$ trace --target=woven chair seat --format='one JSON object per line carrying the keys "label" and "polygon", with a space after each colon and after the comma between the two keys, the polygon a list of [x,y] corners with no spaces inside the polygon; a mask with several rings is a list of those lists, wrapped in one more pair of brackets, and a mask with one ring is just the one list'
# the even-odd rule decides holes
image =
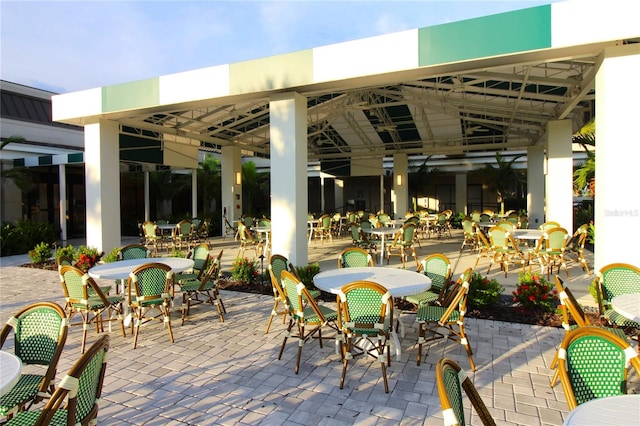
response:
{"label": "woven chair seat", "polygon": [[209,280],[201,287],[202,283],[198,280],[190,280],[188,281],[182,281],[180,284],[181,290],[184,292],[191,291],[195,291],[199,289],[205,290],[209,290],[213,289],[216,285],[214,281]]}
{"label": "woven chair seat", "polygon": [[[34,425],[42,413],[39,411],[27,411],[25,412],[21,412],[19,417],[13,419],[10,423],[11,426],[30,426]],[[67,417],[68,417],[66,409],[58,409],[54,414],[51,420],[47,425],[54,426],[67,426]]]}
{"label": "woven chair seat", "polygon": [[32,399],[37,392],[44,378],[44,375],[30,374],[22,374],[18,381],[11,390],[0,398],[0,415],[5,416],[8,414],[11,409],[21,404],[26,400]]}
{"label": "woven chair seat", "polygon": [[634,321],[627,318],[616,311],[612,309],[608,309],[603,312],[603,316],[611,323],[619,326],[626,327],[640,328],[640,323]]}
{"label": "woven chair seat", "polygon": [[415,305],[419,306],[429,304],[431,304],[436,301],[439,297],[439,293],[428,290],[423,292],[405,297],[405,300]]}
{"label": "woven chair seat", "polygon": [[[313,299],[317,299],[321,294],[321,291],[317,290],[308,290],[308,291],[310,295]],[[305,296],[304,298],[303,296],[303,300],[306,300]]]}
{"label": "woven chair seat", "polygon": [[[445,307],[429,305],[424,305],[419,308],[416,314],[416,320],[419,321],[429,322],[438,321],[446,311],[448,309]],[[460,318],[460,314],[458,310],[454,310],[449,318],[449,322],[457,322]]]}
{"label": "woven chair seat", "polygon": [[[102,299],[96,295],[94,296],[90,296],[86,304],[82,303],[72,303],[72,306],[76,308],[87,308],[91,310],[103,309],[107,306]],[[124,297],[120,296],[109,296],[105,295],[106,298],[111,305],[120,303],[124,301]]]}
{"label": "woven chair seat", "polygon": [[[309,306],[304,308],[304,319],[305,323],[312,324],[318,324],[322,322],[321,318],[317,315],[313,308]],[[334,310],[322,305],[317,305],[318,309],[324,316],[327,321],[333,321],[337,320],[337,312]]]}
{"label": "woven chair seat", "polygon": [[199,275],[198,273],[181,273],[176,276],[176,282],[180,285],[182,286],[183,284],[193,280],[197,280],[197,279]]}

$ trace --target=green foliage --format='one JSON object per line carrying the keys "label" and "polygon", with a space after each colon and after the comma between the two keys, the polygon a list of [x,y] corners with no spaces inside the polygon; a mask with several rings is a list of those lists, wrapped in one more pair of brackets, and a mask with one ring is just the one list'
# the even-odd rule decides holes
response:
{"label": "green foliage", "polygon": [[7,223],[3,223],[0,234],[1,241],[0,252],[0,256],[7,256],[27,253],[31,249],[41,242],[54,243],[57,239],[53,226],[48,222],[34,222],[27,220],[17,220],[15,224]]}
{"label": "green foliage", "polygon": [[68,245],[68,246],[56,248],[55,256],[56,262],[60,257],[64,256],[75,261],[76,259],[77,261],[77,255],[76,250],[72,245]]}
{"label": "green foliage", "polygon": [[495,156],[496,160],[496,166],[488,163],[482,171],[490,190],[496,194],[498,204],[501,206],[500,211],[504,214],[504,200],[508,198],[515,199],[517,184],[525,181],[523,175],[514,168],[514,162],[524,155],[515,155],[512,159],[507,161],[500,153],[496,152]]}
{"label": "green foliage", "polygon": [[495,279],[490,280],[486,277],[483,277],[479,272],[474,272],[471,278],[467,302],[470,308],[481,308],[495,304],[504,290],[504,287]]}
{"label": "green foliage", "polygon": [[589,228],[587,236],[587,241],[592,244],[595,244],[595,226],[592,220],[589,225]]}
{"label": "green foliage", "polygon": [[186,256],[187,255],[178,248],[174,247],[173,247],[170,256],[171,254],[171,257],[185,258]]}
{"label": "green foliage", "polygon": [[296,266],[296,272],[298,276],[302,282],[307,288],[311,290],[315,290],[316,288],[313,282],[313,277],[320,272],[320,268],[319,263],[315,262],[309,264],[305,266]]}
{"label": "green foliage", "polygon": [[233,263],[231,273],[234,280],[238,282],[245,283],[250,283],[259,276],[259,273],[257,263],[255,260],[250,260],[247,258],[236,258]]}
{"label": "green foliage", "polygon": [[518,303],[525,308],[534,308],[541,309],[547,312],[554,312],[558,304],[559,300],[557,292],[547,280],[537,274],[523,273],[522,271],[519,275],[519,281],[516,287],[516,291],[512,293],[514,298],[513,301]]}
{"label": "green foliage", "polygon": [[574,208],[573,215],[574,231],[581,225],[587,223],[592,223],[594,219],[594,215],[593,204],[581,203],[580,205]]}
{"label": "green foliage", "polygon": [[593,298],[596,303],[598,303],[597,287],[598,285],[598,278],[594,278],[596,279],[592,280],[588,287],[588,289],[590,294]]}
{"label": "green foliage", "polygon": [[453,229],[462,229],[462,220],[464,219],[465,215],[464,213],[460,212],[451,216],[450,222]]}
{"label": "green foliage", "polygon": [[117,254],[121,248],[122,247],[114,247],[109,254],[102,256],[101,260],[106,263],[109,263],[117,261]]}
{"label": "green foliage", "polygon": [[43,263],[47,261],[51,258],[52,254],[52,248],[48,243],[42,242],[38,244],[32,249],[28,253],[28,254],[33,264]]}

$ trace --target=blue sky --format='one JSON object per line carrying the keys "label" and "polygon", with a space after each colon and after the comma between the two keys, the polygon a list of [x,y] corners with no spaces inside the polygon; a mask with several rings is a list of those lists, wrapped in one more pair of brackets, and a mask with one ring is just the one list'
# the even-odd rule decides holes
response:
{"label": "blue sky", "polygon": [[0,79],[59,93],[63,93],[120,83],[210,66],[237,62],[393,32],[428,26],[551,3],[558,0],[430,1],[203,1],[0,1]]}

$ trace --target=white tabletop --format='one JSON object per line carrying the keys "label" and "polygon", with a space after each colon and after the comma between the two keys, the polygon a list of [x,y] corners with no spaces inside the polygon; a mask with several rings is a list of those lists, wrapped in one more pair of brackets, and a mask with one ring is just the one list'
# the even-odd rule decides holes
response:
{"label": "white tabletop", "polygon": [[93,278],[111,279],[118,280],[116,279],[124,280],[128,278],[130,273],[136,268],[144,264],[151,263],[161,263],[170,267],[173,272],[181,272],[193,268],[194,264],[193,260],[184,258],[168,257],[159,257],[155,258],[131,259],[97,265],[89,269],[88,274]]}
{"label": "white tabletop", "polygon": [[369,234],[380,235],[384,236],[385,235],[392,235],[399,231],[399,229],[398,228],[390,227],[380,227],[376,228],[362,228],[362,232]]}
{"label": "white tabletop", "polygon": [[0,396],[4,395],[8,391],[15,385],[19,379],[21,374],[22,364],[21,360],[13,354],[5,351],[0,351]]}
{"label": "white tabletop", "polygon": [[519,239],[532,240],[539,240],[543,236],[543,232],[539,230],[535,229],[516,229],[512,232],[515,239]]}
{"label": "white tabletop", "polygon": [[640,424],[640,394],[629,394],[624,395],[595,399],[582,404],[577,407],[569,413],[563,424],[566,426],[595,425],[603,426],[610,425],[636,425]]}
{"label": "white tabletop", "polygon": [[156,225],[158,229],[165,230],[171,230],[177,227],[177,223],[169,223],[167,224],[162,224]]}
{"label": "white tabletop", "polygon": [[484,228],[487,229],[497,225],[497,223],[495,222],[478,222],[477,224],[480,228]]}
{"label": "white tabletop", "polygon": [[382,267],[354,267],[352,268],[343,268],[324,271],[314,276],[313,280],[316,287],[320,289],[334,294],[338,294],[341,288],[350,282],[363,280],[375,282],[387,288],[392,296],[399,297],[415,294],[428,290],[431,286],[431,280],[426,275],[408,270]]}
{"label": "white tabletop", "polygon": [[640,293],[632,293],[616,296],[612,299],[611,303],[614,310],[629,319],[640,323]]}
{"label": "white tabletop", "polygon": [[271,228],[267,226],[255,226],[257,227],[252,227],[251,230],[260,233],[269,233],[271,230]]}

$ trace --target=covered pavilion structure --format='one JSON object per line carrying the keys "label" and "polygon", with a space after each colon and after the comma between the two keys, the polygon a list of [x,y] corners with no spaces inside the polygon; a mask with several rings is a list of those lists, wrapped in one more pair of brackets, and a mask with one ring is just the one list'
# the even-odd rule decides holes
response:
{"label": "covered pavilion structure", "polygon": [[[307,263],[307,163],[314,160],[337,177],[383,175],[383,158],[394,158],[394,213],[401,214],[408,210],[407,172],[412,156],[439,154],[460,157],[480,151],[526,151],[528,166],[528,210],[531,217],[558,221],[568,228],[572,226],[573,189],[571,135],[590,119],[596,118],[597,153],[595,212],[597,246],[594,257],[596,268],[612,262],[638,263],[633,249],[640,235],[640,201],[632,187],[640,151],[636,135],[637,109],[632,102],[640,97],[640,87],[633,82],[640,71],[640,7],[637,2],[589,2],[570,1],[432,26],[278,55],[53,96],[53,121],[84,126],[87,201],[87,244],[104,250],[120,245],[119,170],[122,137],[149,142],[130,161],[196,169],[199,149],[222,152],[222,205],[233,220],[242,213],[241,156],[269,157],[271,165],[272,252],[284,254],[298,265]],[[456,199],[465,200],[466,175],[456,176]]]}

